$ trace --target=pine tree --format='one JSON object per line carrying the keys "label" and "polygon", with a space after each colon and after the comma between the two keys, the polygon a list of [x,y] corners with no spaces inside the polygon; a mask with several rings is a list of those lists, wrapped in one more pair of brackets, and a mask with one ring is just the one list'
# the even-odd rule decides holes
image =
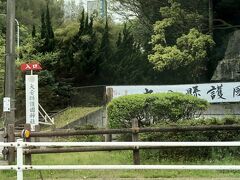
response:
{"label": "pine tree", "polygon": [[47,32],[46,29],[45,16],[44,10],[43,12],[42,10],[41,17],[41,39],[45,39],[46,37]]}
{"label": "pine tree", "polygon": [[85,19],[85,20],[84,31],[85,29],[84,33],[88,33],[89,31],[89,27],[90,29],[89,24],[89,20],[88,13]]}
{"label": "pine tree", "polygon": [[84,9],[83,8],[80,22],[80,25],[79,32],[82,33],[84,29],[85,13]]}
{"label": "pine tree", "polygon": [[45,43],[46,51],[49,52],[53,50],[55,45],[54,37],[54,33],[52,28],[51,19],[49,11],[49,6],[47,2],[46,13],[46,32]]}
{"label": "pine tree", "polygon": [[47,32],[49,39],[54,39],[54,33],[52,28],[51,19],[49,11],[49,6],[47,3],[46,14],[46,24]]}
{"label": "pine tree", "polygon": [[73,63],[73,65],[70,70],[74,76],[75,82],[78,84],[88,84],[94,81],[97,71],[97,41],[96,34],[93,29],[93,18],[90,19],[90,23],[87,15],[85,18],[84,11],[82,11],[82,16],[80,20],[80,24],[79,31],[73,38],[71,43],[71,47],[68,50],[68,51],[70,55],[70,59]]}
{"label": "pine tree", "polygon": [[88,33],[91,34],[93,33],[93,19],[94,21],[93,16],[90,17],[90,22],[88,26]]}
{"label": "pine tree", "polygon": [[118,36],[118,39],[116,43],[117,48],[119,48],[122,42],[122,33],[120,32]]}
{"label": "pine tree", "polygon": [[102,54],[103,52],[103,57],[107,58],[109,57],[110,49],[110,45],[109,34],[109,30],[108,21],[106,21],[106,22],[103,35],[102,38],[102,39],[100,46],[100,50]]}
{"label": "pine tree", "polygon": [[99,57],[97,59],[96,66],[97,66],[96,70],[97,69],[96,73],[97,75],[100,74],[99,79],[100,82],[102,83],[111,82],[112,80],[111,63],[111,58],[112,50],[110,46],[109,34],[109,30],[108,21],[106,21],[106,22],[100,46],[98,54],[99,54]]}
{"label": "pine tree", "polygon": [[36,37],[36,29],[34,24],[33,23],[32,30],[32,38]]}

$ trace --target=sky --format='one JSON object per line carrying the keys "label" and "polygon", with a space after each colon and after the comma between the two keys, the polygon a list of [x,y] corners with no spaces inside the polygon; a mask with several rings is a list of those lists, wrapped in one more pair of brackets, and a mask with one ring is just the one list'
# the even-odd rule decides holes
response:
{"label": "sky", "polygon": [[[108,15],[112,14],[111,15],[112,17],[115,22],[123,22],[124,21],[124,17],[116,13],[114,13],[109,10],[108,11]],[[92,1],[90,0],[75,0],[76,4],[80,3],[81,2],[82,2],[85,10],[87,9],[87,1]],[[70,0],[64,0],[67,2],[68,1],[72,1]]]}

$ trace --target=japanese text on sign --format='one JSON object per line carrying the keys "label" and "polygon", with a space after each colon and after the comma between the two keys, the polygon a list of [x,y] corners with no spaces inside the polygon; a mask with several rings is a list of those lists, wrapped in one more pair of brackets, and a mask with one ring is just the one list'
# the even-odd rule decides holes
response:
{"label": "japanese text on sign", "polygon": [[26,75],[26,123],[28,123],[32,125],[32,126],[40,124],[39,123],[38,106],[38,76],[36,75]]}
{"label": "japanese text on sign", "polygon": [[240,100],[240,82],[235,82],[231,83],[219,83],[199,84],[179,85],[157,86],[147,86],[149,85],[143,86],[109,86],[106,88],[113,88],[113,98],[125,95],[136,94],[147,94],[151,93],[170,92],[180,92],[185,94],[189,94],[206,100],[211,103],[228,102],[239,102]]}

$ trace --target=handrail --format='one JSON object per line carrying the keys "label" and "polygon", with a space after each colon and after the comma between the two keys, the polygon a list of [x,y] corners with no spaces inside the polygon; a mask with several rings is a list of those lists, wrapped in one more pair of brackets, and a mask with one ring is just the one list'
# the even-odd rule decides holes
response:
{"label": "handrail", "polygon": [[[49,119],[52,125],[53,123],[54,125],[54,118],[51,118],[44,109],[39,102],[39,106],[41,110],[42,110],[45,115],[44,116],[40,110],[39,111],[40,115],[42,116],[45,121],[45,124],[48,123],[47,119]],[[43,123],[42,122],[42,124],[43,124]]]}

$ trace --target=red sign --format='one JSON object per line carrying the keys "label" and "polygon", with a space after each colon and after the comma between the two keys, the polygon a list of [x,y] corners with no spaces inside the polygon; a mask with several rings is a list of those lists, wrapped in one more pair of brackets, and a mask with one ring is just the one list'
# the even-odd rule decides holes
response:
{"label": "red sign", "polygon": [[21,64],[21,71],[36,70],[37,71],[38,70],[42,70],[42,69],[39,63],[31,63],[29,64]]}

